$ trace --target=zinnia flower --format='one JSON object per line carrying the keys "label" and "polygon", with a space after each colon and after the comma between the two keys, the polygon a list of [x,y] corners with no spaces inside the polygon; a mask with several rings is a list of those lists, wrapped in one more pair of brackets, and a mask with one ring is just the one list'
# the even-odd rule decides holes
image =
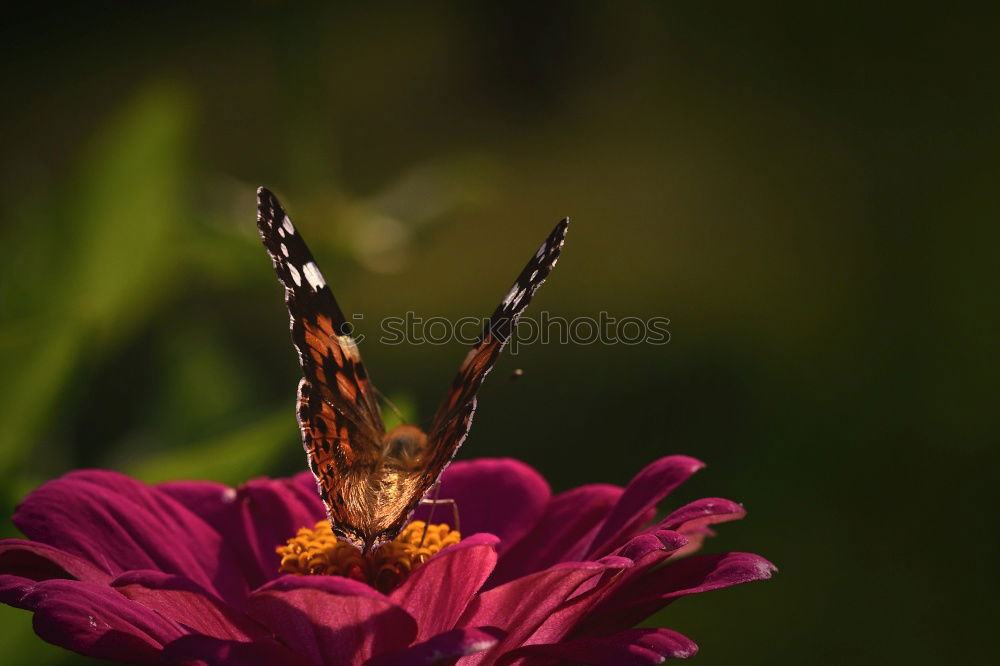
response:
{"label": "zinnia flower", "polygon": [[[690,457],[670,456],[650,464],[624,488],[603,484],[587,485],[553,496],[546,481],[532,468],[509,458],[453,463],[443,475],[440,497],[455,499],[460,509],[462,539],[451,526],[412,524],[375,564],[362,560],[322,530],[324,511],[309,472],[287,479],[254,479],[235,489],[217,483],[185,481],[150,486],[112,471],[80,470],[38,487],[16,510],[13,521],[28,539],[0,540],[0,601],[33,611],[35,632],[46,641],[86,655],[128,663],[366,665],[475,664],[649,664],[694,655],[697,645],[671,629],[632,627],[678,597],[769,577],[775,569],[765,558],[747,553],[692,555],[715,523],[744,517],[741,505],[719,498],[697,500],[654,522],[656,504],[703,465]],[[438,507],[434,517],[447,520],[449,512]]]}

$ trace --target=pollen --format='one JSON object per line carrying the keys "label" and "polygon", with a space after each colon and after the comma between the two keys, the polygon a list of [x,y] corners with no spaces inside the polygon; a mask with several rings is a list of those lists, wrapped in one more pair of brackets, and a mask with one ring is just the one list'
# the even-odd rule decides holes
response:
{"label": "pollen", "polygon": [[442,549],[459,542],[462,535],[445,524],[428,525],[422,521],[414,521],[408,524],[394,540],[383,544],[365,557],[355,546],[336,538],[328,521],[324,520],[315,524],[313,528],[303,528],[283,546],[279,546],[275,551],[281,556],[280,573],[302,575],[337,575],[368,583],[385,594],[395,588],[416,568]]}

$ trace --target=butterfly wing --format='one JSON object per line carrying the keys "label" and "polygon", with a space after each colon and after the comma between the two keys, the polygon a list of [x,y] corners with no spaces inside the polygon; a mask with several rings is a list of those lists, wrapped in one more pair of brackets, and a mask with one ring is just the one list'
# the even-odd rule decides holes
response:
{"label": "butterfly wing", "polygon": [[320,493],[336,533],[356,541],[357,517],[351,514],[361,508],[344,496],[351,478],[365,475],[377,466],[381,457],[384,429],[376,397],[354,340],[350,335],[350,327],[308,248],[278,200],[270,191],[262,187],[258,191],[258,230],[285,291],[285,298],[290,317],[291,334],[304,376],[299,385],[297,413],[310,468],[316,477]]}
{"label": "butterfly wing", "polygon": [[491,371],[533,295],[546,279],[559,258],[566,236],[569,219],[565,218],[559,222],[522,271],[508,293],[495,310],[477,341],[466,357],[443,402],[436,413],[428,433],[428,454],[421,485],[421,497],[434,484],[468,434],[477,404],[477,394],[487,374]]}

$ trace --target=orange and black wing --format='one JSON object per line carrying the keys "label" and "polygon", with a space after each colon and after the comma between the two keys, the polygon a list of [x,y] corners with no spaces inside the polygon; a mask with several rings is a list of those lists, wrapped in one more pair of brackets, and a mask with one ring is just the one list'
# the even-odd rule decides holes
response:
{"label": "orange and black wing", "polygon": [[316,477],[319,490],[336,531],[344,516],[344,482],[349,471],[373,469],[380,459],[384,428],[375,394],[351,333],[350,327],[307,246],[276,197],[262,186],[258,191],[258,228],[279,279],[285,289],[285,299],[290,317],[291,333],[304,376],[299,385],[297,413],[310,468]]}
{"label": "orange and black wing", "polygon": [[559,258],[566,236],[569,220],[565,217],[556,226],[527,264],[505,297],[494,312],[474,346],[469,352],[433,420],[428,433],[428,455],[424,475],[423,492],[427,491],[436,481],[468,434],[477,404],[477,394],[486,376],[493,368],[500,354],[513,332],[518,320],[536,291],[546,279]]}

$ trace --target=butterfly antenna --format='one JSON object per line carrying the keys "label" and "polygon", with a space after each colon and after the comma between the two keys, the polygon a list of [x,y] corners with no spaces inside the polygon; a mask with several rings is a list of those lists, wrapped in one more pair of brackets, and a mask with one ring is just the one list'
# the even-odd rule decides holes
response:
{"label": "butterfly antenna", "polygon": [[399,419],[401,423],[406,424],[408,422],[399,408],[391,401],[387,395],[377,388],[373,387],[376,393],[389,407]]}

